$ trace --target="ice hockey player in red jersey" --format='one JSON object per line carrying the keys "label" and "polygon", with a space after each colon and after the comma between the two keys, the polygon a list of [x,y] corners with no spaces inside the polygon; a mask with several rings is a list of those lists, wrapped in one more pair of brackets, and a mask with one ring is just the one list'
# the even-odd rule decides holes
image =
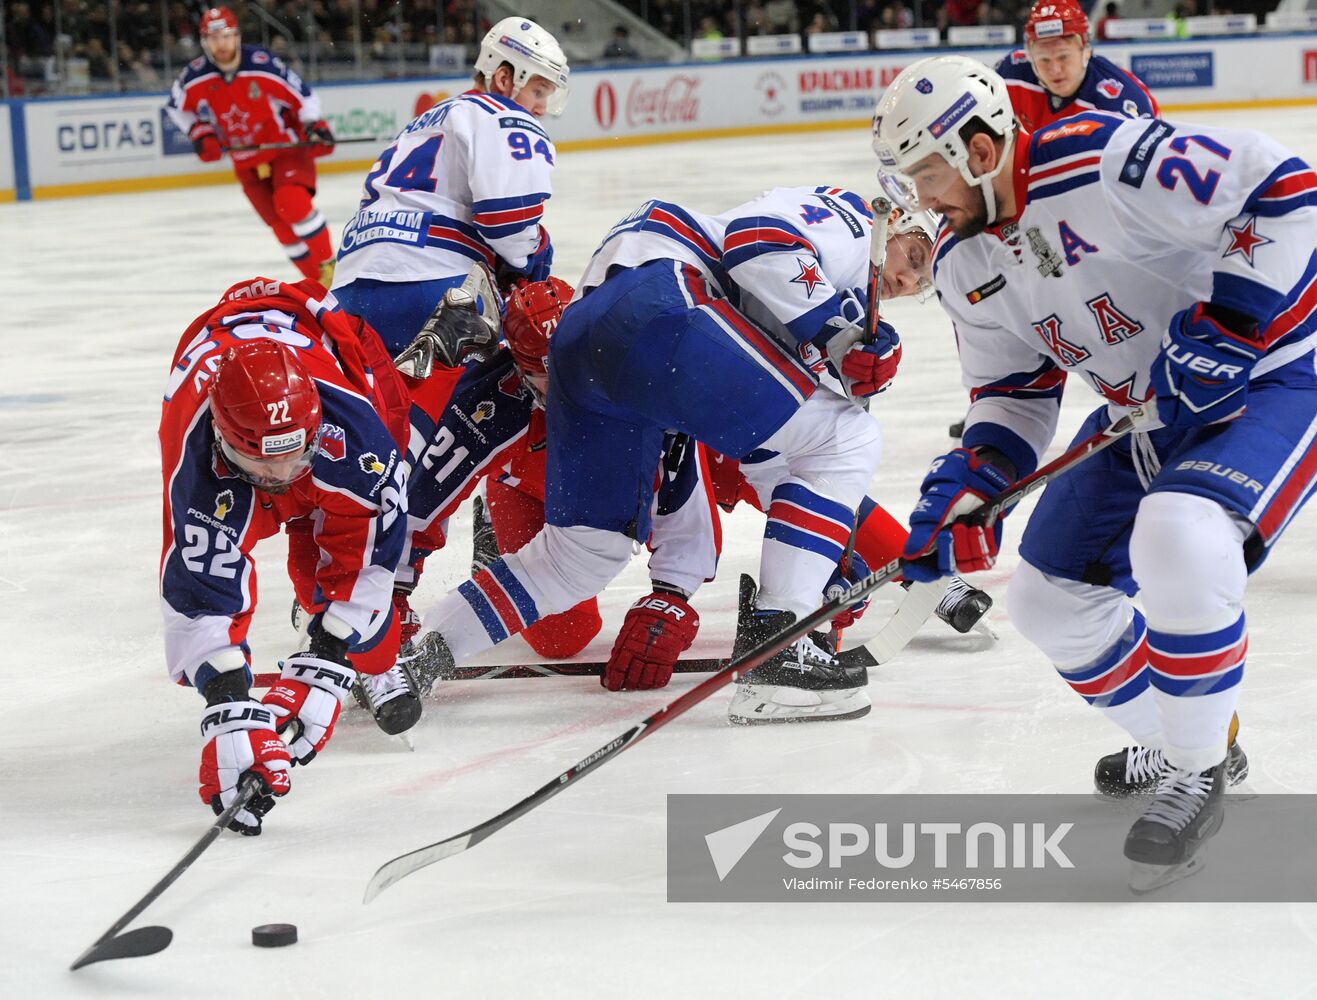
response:
{"label": "ice hockey player in red jersey", "polygon": [[[305,277],[316,279],[328,288],[332,273],[333,252],[325,218],[312,202],[316,189],[315,158],[332,152],[335,138],[322,116],[319,98],[281,59],[266,49],[242,44],[237,19],[227,6],[207,9],[198,29],[206,54],[191,61],[174,84],[166,109],[174,123],[190,140],[200,160],[213,163],[229,152],[237,179],[260,218],[270,226],[291,261]],[[299,148],[240,152],[234,147],[303,142]]]}
{"label": "ice hockey player in red jersey", "polygon": [[1091,50],[1089,20],[1077,0],[1036,0],[1025,25],[1025,49],[1015,51],[1001,61],[996,70],[1007,83],[1010,100],[1017,119],[1033,133],[1058,120],[1088,110],[1110,111],[1131,118],[1158,116],[1158,103],[1140,80],[1131,73]]}
{"label": "ice hockey player in red jersey", "polygon": [[[341,706],[359,680],[382,728],[401,732],[419,717],[419,699],[392,679],[400,630],[391,601],[392,584],[407,532],[402,453],[407,394],[372,330],[335,308],[320,286],[309,279],[292,286],[259,277],[234,286],[188,328],[177,347],[163,403],[160,430],[164,492],[160,581],[166,658],[171,677],[203,695],[200,797],[218,813],[232,800],[244,773],[262,779],[262,792],[234,819],[233,828],[249,836],[260,832],[262,815],[290,788],[289,766],[310,763],[331,737]],[[288,566],[300,603],[310,614],[306,645],[284,659],[281,678],[259,703],[251,696],[251,651],[246,638],[257,597],[254,545],[284,526],[289,535]],[[290,732],[288,746],[277,734]]]}

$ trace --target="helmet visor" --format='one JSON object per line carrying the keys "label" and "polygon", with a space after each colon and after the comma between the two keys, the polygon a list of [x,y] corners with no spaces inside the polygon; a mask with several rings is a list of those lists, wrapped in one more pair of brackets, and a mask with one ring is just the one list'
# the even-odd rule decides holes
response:
{"label": "helmet visor", "polygon": [[216,435],[225,462],[238,477],[256,488],[271,492],[282,492],[308,472],[316,455],[324,427],[323,422],[313,435],[307,447],[298,454],[261,457],[244,454],[231,446],[220,434]]}
{"label": "helmet visor", "polygon": [[932,243],[924,233],[912,231],[893,235],[888,239],[887,256],[883,273],[883,296],[888,299],[915,295],[921,304],[933,294],[932,271]]}

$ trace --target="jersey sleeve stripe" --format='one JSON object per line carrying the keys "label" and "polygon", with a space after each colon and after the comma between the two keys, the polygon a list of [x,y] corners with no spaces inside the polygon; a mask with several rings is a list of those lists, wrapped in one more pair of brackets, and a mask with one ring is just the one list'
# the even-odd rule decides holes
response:
{"label": "jersey sleeve stripe", "polygon": [[1265,217],[1277,217],[1305,207],[1317,206],[1317,174],[1301,159],[1292,157],[1281,164],[1257,187],[1245,202],[1243,212]]}

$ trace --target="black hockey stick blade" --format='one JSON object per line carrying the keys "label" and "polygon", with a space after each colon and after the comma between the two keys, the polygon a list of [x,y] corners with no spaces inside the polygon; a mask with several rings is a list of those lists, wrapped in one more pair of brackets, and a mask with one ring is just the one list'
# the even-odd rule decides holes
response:
{"label": "black hockey stick blade", "polygon": [[[730,661],[718,671],[607,744],[599,748],[503,812],[456,835],[392,859],[379,868],[368,883],[363,902],[368,903],[395,882],[431,864],[466,851],[540,805],[730,683],[767,661],[782,649],[833,619],[838,613],[902,574],[905,563],[898,558],[879,568],[818,609]],[[1119,440],[1147,426],[1146,408],[1137,408],[1108,427],[1078,442],[1059,457],[1008,487],[962,518],[967,521],[983,519],[987,524],[1056,477]]]}
{"label": "black hockey stick blade", "polygon": [[90,964],[107,960],[148,956],[162,951],[170,945],[173,937],[173,931],[163,926],[145,926],[92,945],[69,967],[73,971]]}
{"label": "black hockey stick blade", "polygon": [[71,971],[92,963],[109,959],[139,957],[156,953],[168,947],[172,939],[172,930],[159,926],[144,927],[120,936],[119,932],[139,915],[191,866],[229,824],[262,786],[261,779],[249,774],[242,782],[234,799],[216,818],[206,832],[180,861],[70,966]]}

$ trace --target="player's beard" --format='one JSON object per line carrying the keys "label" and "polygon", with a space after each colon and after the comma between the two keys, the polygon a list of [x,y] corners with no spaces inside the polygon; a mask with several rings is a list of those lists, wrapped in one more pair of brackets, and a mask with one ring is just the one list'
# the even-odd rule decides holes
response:
{"label": "player's beard", "polygon": [[980,186],[969,187],[969,204],[962,213],[958,213],[957,218],[961,221],[953,222],[949,217],[947,220],[949,227],[955,236],[960,239],[968,239],[984,233],[988,226],[987,204]]}

